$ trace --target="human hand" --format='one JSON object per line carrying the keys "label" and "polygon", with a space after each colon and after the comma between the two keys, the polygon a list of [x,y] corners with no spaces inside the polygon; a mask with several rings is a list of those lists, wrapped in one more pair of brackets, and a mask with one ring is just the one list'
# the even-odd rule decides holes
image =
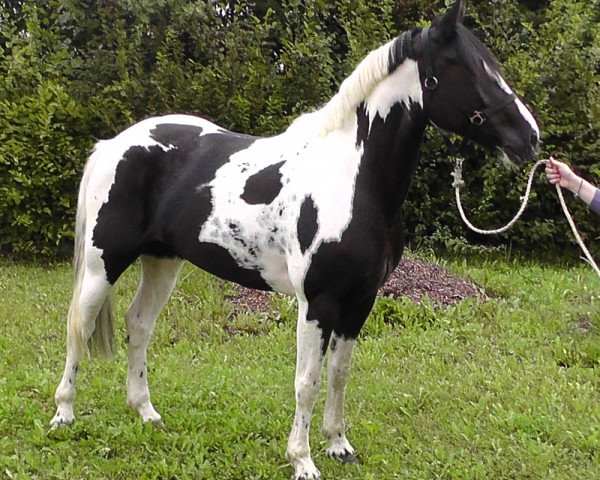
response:
{"label": "human hand", "polygon": [[558,184],[562,187],[574,192],[581,186],[581,178],[574,173],[568,165],[551,157],[545,169],[548,180],[552,184]]}

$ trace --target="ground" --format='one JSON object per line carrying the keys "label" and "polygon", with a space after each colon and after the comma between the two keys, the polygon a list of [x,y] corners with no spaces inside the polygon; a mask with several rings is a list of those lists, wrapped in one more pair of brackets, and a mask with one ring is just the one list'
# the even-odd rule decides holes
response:
{"label": "ground", "polygon": [[[416,302],[420,302],[424,296],[428,296],[432,302],[444,308],[455,304],[468,297],[485,297],[484,292],[474,284],[463,278],[451,274],[442,267],[438,265],[415,259],[402,259],[398,267],[392,274],[384,286],[380,288],[379,295],[397,298],[405,296]],[[230,300],[238,310],[267,311],[270,307],[270,299],[273,293],[251,290],[235,285],[234,294],[230,296]]]}

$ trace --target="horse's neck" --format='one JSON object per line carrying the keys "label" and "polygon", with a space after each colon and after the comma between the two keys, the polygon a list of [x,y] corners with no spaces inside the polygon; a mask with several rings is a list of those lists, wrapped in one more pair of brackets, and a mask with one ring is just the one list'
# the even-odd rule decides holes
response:
{"label": "horse's neck", "polygon": [[[398,217],[406,196],[416,169],[420,153],[425,125],[424,121],[416,120],[415,116],[419,117],[421,113],[409,112],[402,104],[396,104],[390,111],[385,120],[378,116],[372,121],[367,138],[364,141],[359,172],[357,188],[377,199],[377,203],[386,217],[393,221]],[[365,114],[363,122],[368,118]],[[359,123],[358,132],[361,128]]]}
{"label": "horse's neck", "polygon": [[418,70],[415,61],[407,60],[393,73],[378,85],[364,103],[360,105],[357,111],[357,140],[363,143],[363,152],[358,180],[361,190],[377,197],[383,213],[390,221],[394,221],[399,215],[417,166],[426,120],[423,114],[422,103],[422,91],[420,85]]}

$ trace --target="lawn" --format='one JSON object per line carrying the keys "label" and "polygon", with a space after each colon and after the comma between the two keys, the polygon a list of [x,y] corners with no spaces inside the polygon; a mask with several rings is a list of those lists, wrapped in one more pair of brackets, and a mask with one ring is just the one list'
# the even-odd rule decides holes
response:
{"label": "lawn", "polygon": [[[355,353],[347,400],[348,435],[359,456],[359,465],[344,466],[324,456],[325,445],[319,431],[324,402],[323,393],[317,405],[311,435],[313,453],[324,479],[600,479],[600,282],[588,266],[550,266],[521,260],[470,258],[444,262],[447,268],[474,281],[492,297],[489,301],[468,300],[442,311],[427,301],[420,305],[404,300],[380,299],[368,322]],[[54,413],[53,394],[63,369],[65,320],[72,277],[68,264],[21,264],[0,258],[0,478],[127,479],[136,478],[245,480],[250,479],[288,479],[293,472],[283,457],[294,409],[293,394],[295,315],[293,300],[274,299],[272,313],[235,313],[225,297],[232,287],[187,265],[169,303],[159,320],[149,351],[149,379],[154,405],[166,421],[163,429],[144,424],[125,405],[126,352],[123,314],[134,292],[139,271],[133,268],[121,281],[117,297],[117,360],[85,360],[80,369],[74,426],[50,433],[48,423]]]}

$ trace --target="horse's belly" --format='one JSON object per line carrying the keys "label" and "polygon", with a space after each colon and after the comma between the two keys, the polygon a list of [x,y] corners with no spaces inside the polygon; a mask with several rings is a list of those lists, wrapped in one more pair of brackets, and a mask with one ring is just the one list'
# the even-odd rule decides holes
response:
{"label": "horse's belly", "polygon": [[194,262],[200,267],[218,276],[251,288],[256,288],[292,294],[294,290],[289,274],[288,265],[288,248],[290,241],[284,238],[285,229],[280,226],[261,224],[260,220],[247,223],[227,216],[224,221],[218,217],[209,218],[200,232],[198,250],[198,261]]}

